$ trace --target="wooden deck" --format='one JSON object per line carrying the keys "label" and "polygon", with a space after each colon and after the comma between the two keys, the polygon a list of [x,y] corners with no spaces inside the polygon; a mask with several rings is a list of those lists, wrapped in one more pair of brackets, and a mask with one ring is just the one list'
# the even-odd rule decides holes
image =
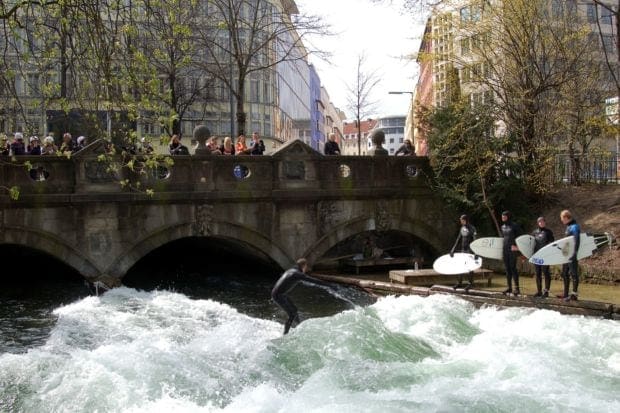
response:
{"label": "wooden deck", "polygon": [[[459,276],[457,275],[451,275],[441,274],[432,269],[409,269],[405,270],[393,270],[389,271],[389,277],[392,282],[396,282],[408,285],[429,286],[440,284],[453,284],[458,282]],[[486,286],[491,286],[493,271],[485,269],[479,269],[474,272],[473,283],[480,282],[486,283]],[[469,274],[464,274],[462,278],[466,283],[469,279]]]}
{"label": "wooden deck", "polygon": [[366,259],[359,260],[351,259],[346,259],[340,260],[340,265],[347,267],[354,267],[357,275],[358,274],[359,276],[360,268],[387,267],[392,266],[402,266],[400,267],[412,266],[413,267],[417,259],[413,257],[395,257],[393,258],[388,258]]}

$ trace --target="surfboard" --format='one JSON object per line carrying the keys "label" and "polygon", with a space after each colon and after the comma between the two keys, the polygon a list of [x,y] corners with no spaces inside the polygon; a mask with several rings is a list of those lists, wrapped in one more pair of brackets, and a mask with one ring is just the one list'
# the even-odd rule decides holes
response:
{"label": "surfboard", "polygon": [[[569,262],[571,257],[574,253],[574,236],[569,236],[551,243],[542,248],[530,257],[529,261],[534,264],[539,265],[561,265]],[[597,248],[595,237],[585,233],[581,233],[579,250],[577,252],[577,259],[579,260],[591,256]]]}
{"label": "surfboard", "polygon": [[452,275],[453,274],[462,274],[470,272],[480,268],[482,265],[482,258],[475,258],[474,255],[466,253],[454,253],[452,257],[448,254],[442,256],[436,259],[433,264],[433,269],[440,274]]}
{"label": "surfboard", "polygon": [[522,255],[529,259],[534,253],[536,242],[535,238],[531,235],[524,235],[517,237],[515,241],[518,248]]}
{"label": "surfboard", "polygon": [[470,249],[476,254],[483,257],[494,259],[503,259],[503,238],[499,237],[485,237],[483,238],[479,238],[473,241],[470,245]]}

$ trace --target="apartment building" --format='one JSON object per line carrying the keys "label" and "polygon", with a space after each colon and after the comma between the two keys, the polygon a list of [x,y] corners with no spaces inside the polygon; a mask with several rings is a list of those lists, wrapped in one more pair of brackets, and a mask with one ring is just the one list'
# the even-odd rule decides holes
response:
{"label": "apartment building", "polygon": [[[374,129],[377,124],[377,119],[368,119],[360,121],[360,128],[358,129],[357,121],[345,121],[343,124],[343,139],[340,146],[343,155],[366,155],[369,149],[368,142],[369,135],[371,130]],[[361,136],[359,135],[358,131],[361,131]]]}
{"label": "apartment building", "polygon": [[[70,131],[76,136],[91,133],[108,134],[120,128],[139,137],[149,137],[155,142],[170,131],[161,125],[167,113],[155,107],[140,107],[143,97],[136,93],[132,107],[138,107],[136,114],[129,114],[125,108],[118,107],[112,99],[105,99],[93,93],[87,111],[74,97],[84,83],[76,69],[84,70],[84,62],[74,55],[71,65],[63,65],[55,53],[47,53],[42,39],[37,47],[30,47],[29,40],[33,38],[32,27],[38,23],[34,22],[17,29],[15,38],[0,36],[0,43],[7,46],[4,62],[0,62],[0,70],[11,73],[12,78],[6,77],[12,84],[0,86],[0,131],[9,134],[18,131],[40,135]],[[333,115],[339,111],[325,102],[319,76],[306,59],[307,52],[294,29],[281,33],[284,38],[276,45],[269,46],[255,59],[276,61],[286,55],[291,57],[275,65],[264,64],[264,69],[250,73],[245,80],[244,111],[246,115],[244,129],[245,133],[259,132],[269,151],[274,150],[284,142],[297,138],[306,141],[320,151],[325,140],[326,125],[342,131],[341,118]],[[186,99],[187,104],[176,107],[180,133],[190,137],[196,125],[206,125],[215,136],[233,136],[237,134],[237,102],[228,85],[221,79],[211,77],[202,70],[211,62],[220,64],[225,68],[229,63],[230,83],[235,86],[237,71],[224,52],[210,57],[204,53],[195,53],[191,56],[180,56],[185,65],[174,74],[160,73],[161,91],[164,96],[168,86],[174,81],[181,100]],[[290,24],[291,17],[299,12],[294,0],[268,0],[270,9],[267,14],[272,19],[281,18]],[[215,12],[210,1],[191,3],[195,10],[185,23],[188,28],[203,25]],[[148,33],[159,31],[150,19],[135,20],[136,34],[132,42],[149,46]],[[226,28],[214,27],[214,38],[223,49],[230,46],[232,41]],[[51,99],[44,94],[62,83],[67,90],[63,97]],[[117,93],[131,96],[130,86],[119,79]],[[47,67],[30,63],[44,61],[35,53],[52,57]],[[127,10],[127,16],[145,16],[137,11]],[[295,45],[296,50],[282,49],[283,44]],[[87,122],[98,124],[95,128],[84,129]],[[139,8],[142,3],[138,0],[127,6]],[[253,16],[248,10],[242,9],[243,16]],[[251,7],[252,2],[245,2],[243,8]],[[0,33],[13,33],[8,27]],[[247,35],[239,31],[241,39]],[[153,65],[151,71],[162,66]]]}
{"label": "apartment building", "polygon": [[[443,4],[436,8],[427,21],[417,60],[420,67],[420,74],[415,90],[415,109],[416,114],[422,107],[430,108],[444,106],[456,96],[468,97],[471,104],[493,103],[497,96],[484,83],[476,80],[495,76],[488,60],[482,62],[475,51],[492,36],[499,36],[502,32],[501,28],[483,21],[486,17],[485,8],[495,8],[494,12],[496,17],[503,0],[462,0]],[[612,61],[618,61],[616,48],[617,42],[616,24],[614,16],[606,9],[590,0],[547,0],[545,13],[556,25],[559,17],[568,14],[575,17],[575,23],[584,28],[590,27],[590,32],[585,34],[594,49],[607,51]],[[421,154],[425,152],[427,133],[423,128],[416,126],[414,132],[417,153]],[[598,59],[593,59],[593,63],[602,66],[601,73],[607,71],[601,51]],[[603,89],[612,83],[609,77],[600,81]],[[504,133],[504,125],[498,122],[495,133]],[[603,3],[613,6],[618,3],[610,0]],[[498,52],[497,66],[502,64],[501,56]]]}
{"label": "apartment building", "polygon": [[[404,116],[388,116],[384,117],[381,117],[376,120],[376,124],[370,132],[371,133],[375,130],[381,129],[385,135],[385,142],[383,147],[387,150],[389,155],[394,155],[396,151],[404,142],[406,117]],[[366,149],[368,150],[372,148],[373,144],[368,135],[366,142]]]}

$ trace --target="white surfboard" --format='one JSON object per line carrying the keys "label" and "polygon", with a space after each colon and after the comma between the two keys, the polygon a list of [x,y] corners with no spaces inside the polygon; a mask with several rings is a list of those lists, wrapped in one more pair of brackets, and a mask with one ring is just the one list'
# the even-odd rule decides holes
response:
{"label": "white surfboard", "polygon": [[[569,262],[574,253],[574,236],[569,236],[553,242],[538,250],[529,260],[530,262],[537,265],[558,265],[565,264]],[[577,259],[579,260],[591,256],[597,248],[594,236],[581,232],[579,249],[577,252]]]}
{"label": "white surfboard", "polygon": [[533,255],[536,244],[536,240],[534,236],[530,235],[523,235],[518,237],[517,237],[515,241],[518,248],[522,255],[529,259]]}
{"label": "white surfboard", "polygon": [[480,268],[482,265],[482,258],[475,258],[474,255],[466,253],[454,253],[452,257],[448,254],[442,256],[436,259],[433,264],[433,269],[440,274],[447,274],[447,275],[468,273]]}
{"label": "white surfboard", "polygon": [[499,237],[486,237],[484,238],[479,238],[473,241],[470,245],[470,249],[476,254],[480,256],[493,259],[497,259],[501,260],[503,257],[503,238]]}

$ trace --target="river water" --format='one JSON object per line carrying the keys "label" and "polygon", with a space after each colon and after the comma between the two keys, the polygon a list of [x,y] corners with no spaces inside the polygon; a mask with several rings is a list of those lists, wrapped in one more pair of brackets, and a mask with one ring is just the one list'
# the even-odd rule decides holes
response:
{"label": "river water", "polygon": [[185,285],[173,291],[118,288],[99,296],[86,296],[84,286],[48,286],[26,300],[18,294],[0,294],[0,412],[493,412],[620,412],[620,324],[614,321],[562,315],[555,312],[527,309],[476,308],[461,299],[447,296],[382,298],[376,302],[353,290],[339,287],[334,294],[312,287],[298,287],[293,298],[306,321],[282,337],[284,315],[268,299],[273,279],[246,280],[226,277]]}

